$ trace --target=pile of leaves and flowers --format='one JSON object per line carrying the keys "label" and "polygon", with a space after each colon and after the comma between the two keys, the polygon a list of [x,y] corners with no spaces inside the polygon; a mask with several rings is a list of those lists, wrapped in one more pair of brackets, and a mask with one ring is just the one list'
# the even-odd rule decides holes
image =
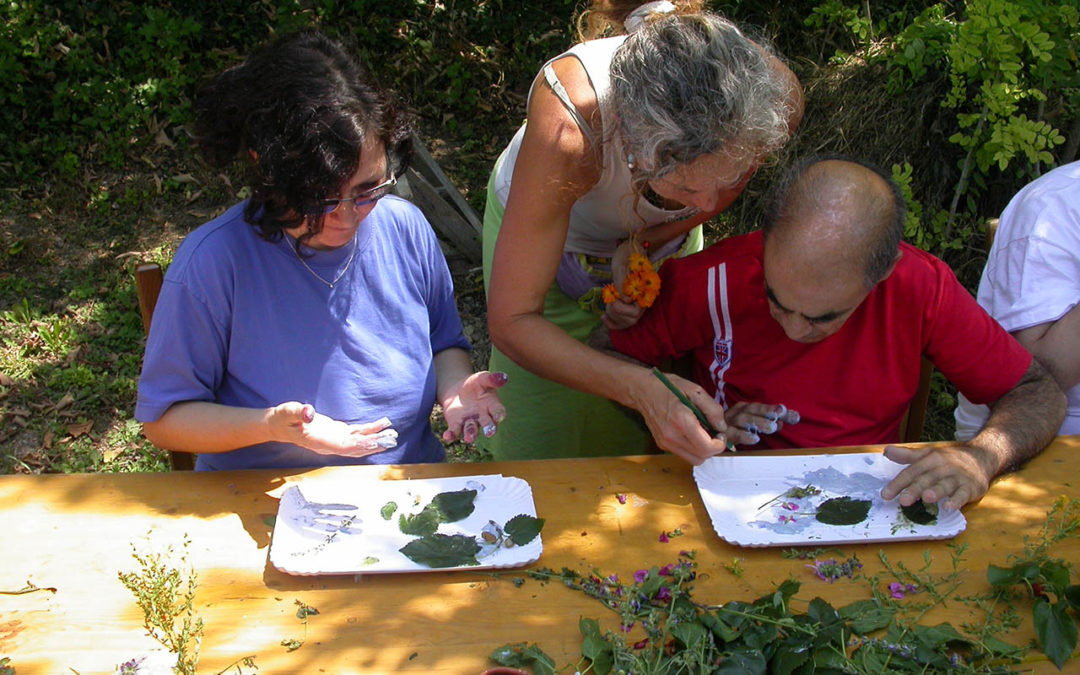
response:
{"label": "pile of leaves and flowers", "polygon": [[[1031,599],[1037,646],[1060,670],[1077,646],[1076,612],[1080,607],[1080,585],[1070,584],[1071,564],[1048,554],[1051,546],[1080,533],[1080,499],[1062,497],[1055,503],[1038,538],[1025,540],[1023,553],[1010,556],[1011,567],[990,566],[987,576],[991,588],[978,595],[958,595],[964,570],[964,545],[951,545],[951,570],[931,572],[932,560],[927,552],[921,569],[890,562],[884,551],[878,552],[883,572],[867,576],[858,558],[817,560],[823,549],[804,554],[786,550],[783,557],[813,559],[807,566],[819,580],[832,583],[845,577],[868,586],[870,597],[837,608],[818,596],[807,602],[805,612],[793,609],[803,583],[791,577],[758,599],[712,605],[691,597],[699,566],[694,551],[681,551],[675,563],[635,571],[632,582],[623,583],[617,575],[542,568],[528,572],[531,578],[545,582],[556,580],[597,600],[619,616],[618,630],[602,630],[596,618],[579,618],[582,661],[563,667],[581,674],[634,674],[769,673],[777,675],[823,673],[1012,673],[1030,649],[1011,644],[1000,637],[1020,626],[1021,599]],[[490,657],[502,665],[532,668],[537,675],[556,673],[555,662],[537,645],[523,642],[501,646]],[[927,612],[951,602],[967,605],[980,620],[974,623],[923,625]]]}

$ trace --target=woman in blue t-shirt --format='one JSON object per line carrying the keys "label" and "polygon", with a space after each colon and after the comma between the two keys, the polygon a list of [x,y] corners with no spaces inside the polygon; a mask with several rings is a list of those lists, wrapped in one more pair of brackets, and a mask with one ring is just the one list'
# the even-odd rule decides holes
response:
{"label": "woman in blue t-shirt", "polygon": [[197,139],[210,163],[222,167],[238,156],[250,165],[250,197],[194,231],[182,242],[166,275],[147,344],[136,409],[147,437],[162,449],[198,453],[198,470],[441,461],[446,454],[427,423],[434,403],[442,405],[447,422],[446,440],[492,435],[506,413],[495,392],[506,380],[504,373],[472,372],[447,266],[430,225],[412,204],[389,194],[408,158],[409,122],[393,97],[372,83],[364,69],[342,46],[316,31],[305,31],[271,43],[208,83],[197,100]]}

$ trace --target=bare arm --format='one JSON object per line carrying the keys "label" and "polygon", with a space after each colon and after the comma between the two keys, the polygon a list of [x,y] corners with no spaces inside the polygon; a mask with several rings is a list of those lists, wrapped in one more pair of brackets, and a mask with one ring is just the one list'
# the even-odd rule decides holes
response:
{"label": "bare arm", "polygon": [[947,508],[958,508],[983,496],[989,488],[990,481],[999,474],[1015,468],[1041,451],[1052,440],[1065,415],[1065,397],[1046,369],[1033,358],[1031,366],[1015,387],[990,406],[991,414],[982,430],[971,441],[938,446],[923,451],[896,446],[888,446],[884,452],[891,460],[910,465],[882,490],[883,499],[898,497],[901,504],[908,505],[920,499],[928,503],[943,502]]}
{"label": "bare arm", "polygon": [[1056,321],[1033,326],[1013,333],[1014,337],[1032,353],[1047,369],[1061,388],[1066,391],[1080,382],[1080,304],[1078,304]]}
{"label": "bare arm", "polygon": [[169,450],[194,453],[219,453],[268,442],[291,443],[319,453],[360,457],[394,447],[393,435],[379,434],[391,426],[391,422],[385,418],[366,424],[349,424],[331,419],[316,412],[312,406],[293,401],[263,409],[243,408],[202,401],[188,401],[174,404],[156,421],[143,424],[143,433],[156,446]]}

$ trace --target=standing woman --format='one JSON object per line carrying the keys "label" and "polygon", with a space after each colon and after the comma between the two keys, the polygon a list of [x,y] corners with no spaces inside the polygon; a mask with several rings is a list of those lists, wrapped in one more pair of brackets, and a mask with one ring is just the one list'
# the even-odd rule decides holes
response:
{"label": "standing woman", "polygon": [[445,456],[427,421],[436,401],[444,407],[448,439],[492,434],[505,412],[494,392],[506,375],[472,372],[449,272],[431,227],[414,205],[389,194],[407,159],[410,127],[394,99],[372,82],[363,67],[338,44],[317,31],[307,31],[271,43],[208,83],[197,100],[197,136],[207,160],[220,167],[238,156],[250,163],[250,198],[190,234],[177,251],[156,306],[140,379],[136,415],[150,441],[165,449],[198,453],[196,469],[285,468],[339,464],[436,462]]}
{"label": "standing woman", "polygon": [[[483,441],[497,460],[647,452],[650,435],[615,404],[639,410],[659,447],[697,463],[724,450],[727,441],[739,441],[736,429],[711,439],[693,415],[649,371],[591,349],[583,343],[599,322],[616,329],[635,323],[644,309],[625,295],[604,304],[600,288],[611,281],[622,282],[629,252],[646,253],[655,266],[668,257],[691,254],[702,248],[701,223],[730,206],[763,160],[787,141],[803,115],[802,93],[796,78],[767,48],[746,38],[730,21],[701,10],[701,1],[631,3],[594,1],[585,25],[625,27],[630,33],[582,42],[544,65],[532,86],[526,122],[497,161],[490,180],[484,223],[485,280],[488,292],[488,322],[493,345],[491,368],[510,372],[510,383],[500,394],[511,415],[498,438]],[[723,409],[692,382],[671,378],[702,409],[716,430],[725,431]]]}

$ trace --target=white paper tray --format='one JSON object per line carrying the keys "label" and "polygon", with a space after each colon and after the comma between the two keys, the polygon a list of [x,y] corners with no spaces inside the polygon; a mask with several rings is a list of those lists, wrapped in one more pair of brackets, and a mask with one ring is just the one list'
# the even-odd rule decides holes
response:
{"label": "white paper tray", "polygon": [[[498,475],[480,475],[463,477],[391,481],[366,480],[362,482],[327,479],[316,479],[290,486],[282,493],[269,554],[271,564],[280,571],[297,575],[321,575],[444,571],[458,569],[470,570],[517,567],[536,561],[543,550],[540,535],[527,545],[498,549],[475,566],[433,568],[415,563],[399,552],[400,548],[417,537],[404,534],[399,530],[398,515],[416,513],[438,493],[466,489],[478,489],[473,513],[461,521],[439,524],[438,533],[478,536],[490,519],[501,527],[514,516],[524,514],[537,517],[531,487],[523,479]],[[389,520],[383,518],[380,511],[391,500],[399,507]],[[317,519],[312,504],[322,504]]]}
{"label": "white paper tray", "polygon": [[[724,456],[711,458],[694,469],[694,476],[717,535],[733,544],[749,547],[840,544],[952,538],[965,529],[967,521],[959,510],[941,510],[935,523],[918,526],[901,515],[898,500],[883,501],[879,491],[904,468],[878,453],[796,456]],[[826,525],[807,514],[826,499],[844,496],[872,501],[867,519],[849,526]],[[762,508],[765,503],[795,487],[802,487],[808,484],[821,488],[821,494],[803,498],[777,500]],[[780,504],[785,501],[797,504],[798,510],[784,509]],[[780,516],[796,517],[794,522],[780,522]]]}

